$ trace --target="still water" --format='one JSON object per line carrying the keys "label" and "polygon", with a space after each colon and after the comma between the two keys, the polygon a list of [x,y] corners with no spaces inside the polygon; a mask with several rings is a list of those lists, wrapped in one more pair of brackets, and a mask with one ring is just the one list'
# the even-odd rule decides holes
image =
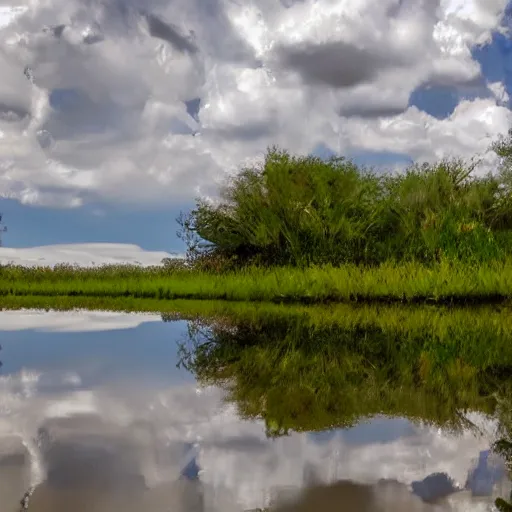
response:
{"label": "still water", "polygon": [[190,335],[186,321],[163,322],[160,315],[83,312],[4,311],[0,313],[0,454],[0,512],[15,512],[21,510],[20,499],[31,489],[27,510],[37,512],[80,511],[224,512],[262,509],[272,505],[288,511],[369,511],[492,510],[495,497],[511,495],[504,461],[490,450],[496,438],[496,420],[481,412],[464,412],[465,429],[445,428],[403,418],[378,415],[355,422],[350,427],[298,432],[291,429],[286,435],[270,436],[263,418],[241,418],[237,404],[226,400],[226,389],[215,384],[200,385],[190,371],[177,365],[180,358],[179,344]]}

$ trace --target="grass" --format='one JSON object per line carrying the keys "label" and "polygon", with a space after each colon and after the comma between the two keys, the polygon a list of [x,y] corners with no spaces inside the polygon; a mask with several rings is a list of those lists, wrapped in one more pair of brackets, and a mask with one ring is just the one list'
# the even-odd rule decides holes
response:
{"label": "grass", "polygon": [[8,296],[1,299],[0,310],[36,309],[66,311],[82,309],[104,311],[160,313],[164,320],[182,319],[230,320],[254,324],[270,317],[289,319],[299,316],[311,326],[319,326],[335,324],[350,328],[357,326],[364,328],[377,326],[382,329],[398,332],[433,332],[439,328],[439,336],[444,336],[447,331],[460,330],[474,332],[481,338],[485,332],[496,339],[496,332],[512,347],[512,304],[475,306],[464,308],[430,305],[409,305],[391,304],[373,305],[362,303],[358,304],[302,305],[279,304],[268,302],[233,302],[218,300],[190,300],[186,299],[164,300],[124,297],[119,298],[63,296],[56,297],[40,296]]}
{"label": "grass", "polygon": [[51,297],[73,296],[77,297],[154,299],[163,300],[183,299],[317,303],[354,301],[358,302],[447,303],[495,303],[512,299],[512,258],[505,261],[469,265],[459,262],[443,262],[430,267],[417,262],[387,263],[374,267],[349,264],[338,267],[327,265],[304,268],[292,267],[272,268],[252,267],[215,274],[211,272],[190,270],[170,270],[163,268],[114,267],[108,266],[92,269],[83,269],[70,267],[42,268],[30,268],[7,266],[0,268],[0,304],[8,297],[46,296]]}
{"label": "grass", "polygon": [[170,300],[183,299],[312,303],[333,302],[423,302],[460,304],[500,302],[512,299],[512,130],[508,139],[494,145],[494,150],[504,160],[496,176],[472,177],[474,165],[457,160],[444,160],[435,164],[413,165],[403,174],[375,174],[339,157],[326,161],[313,157],[294,157],[274,147],[268,151],[263,165],[244,169],[224,185],[218,205],[198,200],[196,209],[178,219],[181,229],[179,235],[187,244],[187,262],[167,260],[163,267],[146,268],[115,266],[83,270],[71,266],[31,269],[13,266],[0,267],[0,297],[23,296],[125,298]]}

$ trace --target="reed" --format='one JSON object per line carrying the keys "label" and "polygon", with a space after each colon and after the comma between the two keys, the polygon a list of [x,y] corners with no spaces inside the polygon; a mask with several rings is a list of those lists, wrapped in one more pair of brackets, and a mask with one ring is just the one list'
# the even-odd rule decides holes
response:
{"label": "reed", "polygon": [[338,267],[329,264],[320,266],[267,268],[254,266],[217,274],[189,269],[171,270],[160,267],[145,269],[137,267],[105,267],[90,269],[68,267],[44,268],[31,268],[8,266],[0,268],[0,303],[8,296],[39,296],[56,297],[65,296],[111,298],[183,299],[291,302],[306,303],[345,302],[394,302],[469,303],[502,302],[512,298],[512,257],[504,261],[468,264],[458,261],[449,262],[443,261],[435,266],[428,266],[414,261],[398,263],[387,262],[377,266],[367,266],[348,264]]}

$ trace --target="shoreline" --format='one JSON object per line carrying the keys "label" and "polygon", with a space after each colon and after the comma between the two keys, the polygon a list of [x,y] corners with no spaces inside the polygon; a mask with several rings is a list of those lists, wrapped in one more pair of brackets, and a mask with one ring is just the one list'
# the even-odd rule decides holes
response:
{"label": "shoreline", "polygon": [[430,266],[413,262],[387,263],[374,267],[366,267],[349,264],[338,267],[328,265],[303,268],[289,267],[255,267],[219,273],[195,270],[191,268],[141,267],[125,265],[106,265],[96,268],[67,266],[41,267],[0,266],[0,305],[13,297],[59,297],[172,300],[216,300],[250,302],[266,302],[308,305],[337,303],[402,304],[472,305],[505,303],[512,300],[512,257],[504,261],[469,265],[458,262],[443,262]]}

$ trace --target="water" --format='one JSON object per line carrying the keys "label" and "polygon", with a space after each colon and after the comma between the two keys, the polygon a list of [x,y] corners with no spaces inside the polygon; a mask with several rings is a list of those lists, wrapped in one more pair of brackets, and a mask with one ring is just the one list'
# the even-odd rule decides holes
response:
{"label": "water", "polygon": [[390,418],[381,415],[355,422],[355,426],[306,432],[288,431],[288,435],[268,437],[269,421],[256,417],[241,419],[236,402],[226,400],[226,388],[216,384],[201,386],[187,369],[175,367],[180,358],[178,342],[189,339],[187,321],[162,322],[159,315],[68,312],[0,312],[0,360],[4,363],[0,371],[0,512],[20,511],[20,499],[28,489],[34,489],[27,508],[35,512],[120,510],[124,511],[222,512],[252,510],[280,503],[283,510],[408,510],[492,510],[494,498],[511,494],[503,460],[490,450],[497,433],[497,420],[481,412],[463,413],[467,427],[457,431],[399,417]]}

